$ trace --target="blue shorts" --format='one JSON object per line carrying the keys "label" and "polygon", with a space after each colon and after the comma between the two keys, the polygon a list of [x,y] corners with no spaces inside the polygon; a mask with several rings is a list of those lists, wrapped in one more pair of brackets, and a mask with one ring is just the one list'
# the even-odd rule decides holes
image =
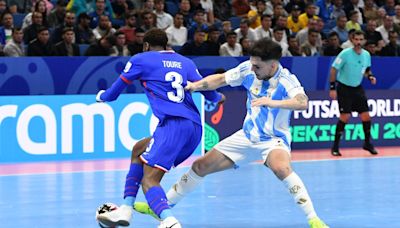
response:
{"label": "blue shorts", "polygon": [[150,166],[158,168],[166,172],[171,169],[172,166],[177,166],[188,158],[194,151],[197,147],[202,137],[202,126],[188,119],[176,117],[165,119],[162,124],[157,126],[152,138],[147,149],[140,157],[143,162]]}

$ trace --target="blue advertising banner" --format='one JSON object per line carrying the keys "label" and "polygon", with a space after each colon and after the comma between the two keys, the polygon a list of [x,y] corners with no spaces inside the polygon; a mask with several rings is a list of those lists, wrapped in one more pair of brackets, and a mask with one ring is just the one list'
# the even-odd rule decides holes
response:
{"label": "blue advertising banner", "polygon": [[[335,130],[339,115],[339,110],[337,101],[332,101],[328,95],[328,91],[314,91],[306,93],[309,97],[309,109],[302,111],[293,111],[291,122],[292,146],[293,149],[305,149],[330,148],[334,139]],[[367,94],[372,122],[371,134],[373,141],[376,146],[399,146],[400,134],[400,90],[367,90]],[[245,91],[224,91],[227,99],[222,108],[206,103],[205,107],[206,115],[206,122],[209,126],[206,136],[205,143],[205,148],[210,149],[219,141],[225,138],[240,129],[244,118],[246,114],[245,102],[247,98]],[[357,113],[353,113],[353,117],[346,126],[344,135],[340,145],[343,147],[361,147],[364,139],[363,127],[360,119]]]}
{"label": "blue advertising banner", "polygon": [[[0,63],[0,95],[43,95],[66,94],[95,94],[99,89],[103,89],[109,87],[119,75],[130,57],[30,57],[10,58],[2,57]],[[328,88],[328,82],[330,66],[334,58],[328,57],[288,57],[282,59],[282,65],[286,67],[296,74],[307,91],[324,90]],[[379,83],[375,86],[371,86],[365,79],[364,86],[367,89],[400,89],[400,73],[397,69],[400,58],[392,57],[388,58],[380,57],[372,58],[372,70],[378,79]],[[227,70],[237,65],[248,58],[244,57],[220,57],[200,56],[192,58],[203,75],[213,74],[218,69]],[[137,81],[127,88],[126,92],[131,93],[141,93],[144,91]]]}
{"label": "blue advertising banner", "polygon": [[[109,103],[96,103],[94,95],[70,95],[48,96],[0,96],[0,163],[30,162],[43,161],[55,161],[130,157],[133,145],[139,140],[152,134],[158,123],[158,119],[153,115],[145,94],[135,94],[133,95],[121,95],[117,101]],[[201,113],[203,113],[202,107],[203,97],[199,94],[194,94],[193,98]],[[201,144],[196,150],[195,155],[201,155],[203,150]]]}

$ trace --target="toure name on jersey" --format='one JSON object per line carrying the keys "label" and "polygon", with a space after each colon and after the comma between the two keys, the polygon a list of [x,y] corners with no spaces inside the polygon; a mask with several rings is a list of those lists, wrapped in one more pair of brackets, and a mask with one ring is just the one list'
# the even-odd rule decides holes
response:
{"label": "toure name on jersey", "polygon": [[182,69],[182,63],[177,61],[172,61],[162,60],[163,64],[164,67],[167,68],[177,68]]}

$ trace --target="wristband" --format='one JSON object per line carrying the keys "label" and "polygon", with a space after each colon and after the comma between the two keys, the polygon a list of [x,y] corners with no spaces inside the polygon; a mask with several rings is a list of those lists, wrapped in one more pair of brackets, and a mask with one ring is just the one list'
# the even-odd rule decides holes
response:
{"label": "wristband", "polygon": [[329,85],[330,90],[335,90],[336,88],[336,82],[330,82],[330,87]]}

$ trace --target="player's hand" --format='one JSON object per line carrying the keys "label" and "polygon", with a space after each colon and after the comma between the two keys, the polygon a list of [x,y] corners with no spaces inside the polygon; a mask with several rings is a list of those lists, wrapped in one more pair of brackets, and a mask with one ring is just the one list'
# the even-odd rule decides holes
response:
{"label": "player's hand", "polygon": [[194,92],[195,90],[195,88],[194,83],[190,82],[191,81],[187,81],[187,84],[184,89],[187,91]]}
{"label": "player's hand", "polygon": [[103,102],[105,101],[101,100],[100,96],[105,92],[105,90],[101,90],[97,93],[96,98],[96,102]]}
{"label": "player's hand", "polygon": [[372,85],[375,85],[377,82],[376,78],[373,76],[371,78],[370,76],[370,81]]}
{"label": "player's hand", "polygon": [[272,108],[276,107],[276,105],[275,101],[268,97],[260,97],[262,98],[257,98],[252,101],[251,106],[253,107],[260,106],[264,106]]}
{"label": "player's hand", "polygon": [[221,99],[218,101],[218,105],[220,105],[224,103],[226,99],[225,95],[222,93],[218,93],[221,95]]}
{"label": "player's hand", "polygon": [[330,90],[329,93],[329,95],[332,100],[336,100],[337,98],[337,94],[336,90]]}

